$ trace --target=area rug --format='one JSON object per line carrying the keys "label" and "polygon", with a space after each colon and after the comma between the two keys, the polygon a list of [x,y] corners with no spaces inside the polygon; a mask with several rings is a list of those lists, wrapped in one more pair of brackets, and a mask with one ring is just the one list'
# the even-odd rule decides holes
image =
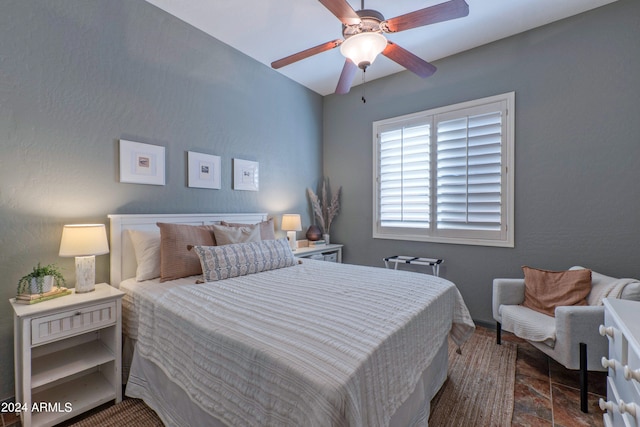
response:
{"label": "area rug", "polygon": [[517,350],[517,344],[503,341],[502,345],[497,345],[493,336],[477,332],[463,345],[461,354],[457,354],[455,345],[449,340],[449,367],[448,378],[441,389],[431,402],[431,414],[429,420],[429,427],[457,426],[492,427],[510,426],[514,408],[514,392]]}
{"label": "area rug", "polygon": [[147,406],[142,400],[136,399],[126,399],[119,403],[106,409],[100,411],[78,422],[71,425],[71,427],[122,427],[126,426],[145,427],[162,427],[163,424],[154,411]]}

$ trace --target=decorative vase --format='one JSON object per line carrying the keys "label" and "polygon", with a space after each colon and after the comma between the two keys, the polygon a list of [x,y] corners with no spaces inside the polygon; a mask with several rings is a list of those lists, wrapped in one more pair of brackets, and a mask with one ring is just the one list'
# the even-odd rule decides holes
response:
{"label": "decorative vase", "polygon": [[324,235],[323,233],[323,241],[324,239],[326,244],[330,244],[330,234],[325,233]]}
{"label": "decorative vase", "polygon": [[42,291],[40,291],[37,282],[37,278],[31,278],[29,289],[30,293],[33,294],[45,293],[51,291],[54,281],[54,276],[45,276],[41,279],[43,280],[42,287]]}
{"label": "decorative vase", "polygon": [[308,229],[306,233],[306,236],[309,241],[315,241],[320,240],[320,239],[322,235],[321,229],[316,225],[311,225]]}

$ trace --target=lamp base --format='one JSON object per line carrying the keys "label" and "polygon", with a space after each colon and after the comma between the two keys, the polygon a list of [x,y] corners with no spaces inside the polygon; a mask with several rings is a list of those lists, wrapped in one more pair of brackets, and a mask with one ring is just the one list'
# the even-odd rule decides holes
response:
{"label": "lamp base", "polygon": [[296,235],[296,231],[287,231],[287,239],[288,237],[290,247],[292,251],[295,251],[297,246]]}
{"label": "lamp base", "polygon": [[90,292],[95,290],[95,256],[85,256],[81,257],[75,257],[76,277],[75,293],[83,293]]}

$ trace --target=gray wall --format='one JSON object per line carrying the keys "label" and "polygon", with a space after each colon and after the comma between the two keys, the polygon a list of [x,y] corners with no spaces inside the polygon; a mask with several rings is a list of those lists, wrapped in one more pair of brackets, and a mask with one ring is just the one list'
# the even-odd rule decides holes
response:
{"label": "gray wall", "polygon": [[[0,4],[0,271],[3,283],[0,292],[0,400],[13,395],[12,313],[7,300],[15,295],[15,283],[39,261],[61,265],[68,281],[74,283],[73,259],[57,257],[63,223],[106,222],[108,213],[245,212],[267,212],[278,218],[282,212],[303,212],[303,224],[310,224],[305,188],[315,187],[322,173],[322,101],[321,97],[147,3],[141,0],[3,0]],[[167,159],[166,186],[119,184],[118,143],[119,138],[165,146]],[[186,188],[186,154],[189,150],[222,156],[222,190]],[[260,162],[260,192],[231,191],[231,161],[236,157]],[[98,256],[97,281],[108,281],[108,256]]]}
{"label": "gray wall", "polygon": [[[640,277],[638,246],[640,239],[640,188],[637,169],[640,156],[640,33],[640,3],[632,0],[621,0],[602,8],[436,62],[438,70],[434,76],[424,80],[405,72],[366,84],[367,104],[360,103],[361,87],[354,88],[349,95],[324,97],[324,170],[334,186],[343,185],[342,211],[332,227],[332,240],[345,243],[345,262],[382,266],[383,256],[403,254],[444,258],[442,274],[457,284],[475,320],[491,324],[491,287],[493,277],[522,277],[521,265],[550,269],[563,269],[578,264],[613,276]],[[510,91],[516,91],[515,248],[511,249],[372,239],[372,121]]]}

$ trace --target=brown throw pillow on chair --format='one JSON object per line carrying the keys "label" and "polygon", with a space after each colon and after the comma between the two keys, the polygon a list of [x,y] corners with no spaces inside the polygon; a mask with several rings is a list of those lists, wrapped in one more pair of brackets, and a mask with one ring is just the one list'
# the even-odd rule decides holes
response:
{"label": "brown throw pillow on chair", "polygon": [[587,297],[591,289],[591,270],[585,269],[579,270],[557,271],[550,271],[537,269],[526,266],[523,267],[525,286],[525,297],[522,305],[536,311],[555,317],[555,308],[559,306],[564,306],[587,305]]}

